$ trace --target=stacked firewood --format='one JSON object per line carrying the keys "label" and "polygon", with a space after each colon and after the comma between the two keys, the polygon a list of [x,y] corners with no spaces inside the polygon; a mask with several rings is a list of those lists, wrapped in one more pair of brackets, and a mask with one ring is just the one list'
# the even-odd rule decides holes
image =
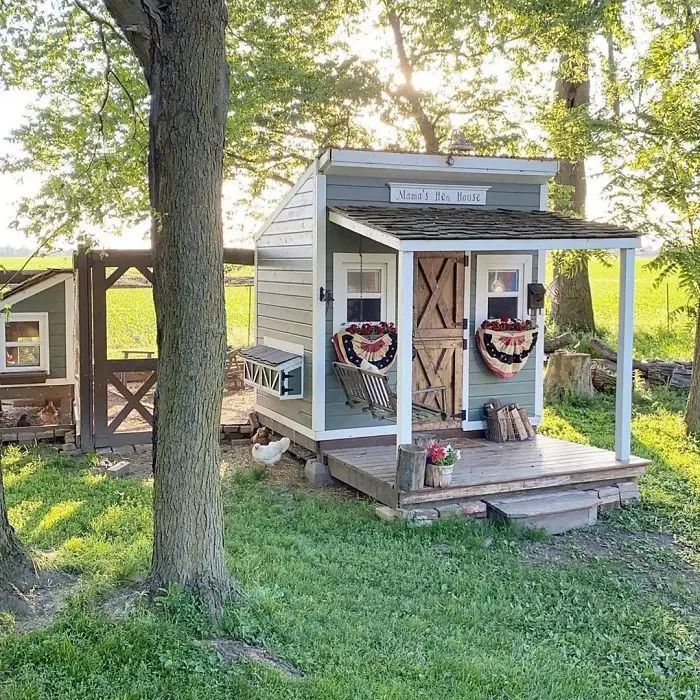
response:
{"label": "stacked firewood", "polygon": [[[641,361],[634,360],[633,365],[634,371],[650,385],[665,385],[684,390],[689,390],[692,374],[692,363],[688,362],[670,361],[656,359]],[[596,338],[590,340],[590,346],[592,353],[598,357],[592,370],[593,385],[599,390],[615,387],[617,355],[615,351]]]}
{"label": "stacked firewood", "polygon": [[495,442],[522,441],[534,438],[535,432],[525,411],[517,403],[503,404],[499,399],[495,398],[488,401],[484,406],[486,417],[486,438]]}

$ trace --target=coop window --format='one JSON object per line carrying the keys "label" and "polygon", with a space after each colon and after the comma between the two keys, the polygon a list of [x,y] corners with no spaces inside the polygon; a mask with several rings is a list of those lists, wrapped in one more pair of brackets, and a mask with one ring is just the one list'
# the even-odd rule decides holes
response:
{"label": "coop window", "polygon": [[0,325],[0,346],[2,346],[2,356],[0,360],[0,371],[6,372],[39,371],[48,371],[49,363],[48,352],[48,313],[16,313],[3,316]]}
{"label": "coop window", "polygon": [[334,326],[337,331],[346,324],[368,322],[393,321],[395,316],[395,256],[379,254],[334,254]]}
{"label": "coop window", "polygon": [[496,319],[504,317],[513,318],[522,318],[526,312],[526,306],[525,302],[527,283],[532,279],[532,256],[514,255],[493,256],[480,254],[477,258],[477,324],[486,318]]}

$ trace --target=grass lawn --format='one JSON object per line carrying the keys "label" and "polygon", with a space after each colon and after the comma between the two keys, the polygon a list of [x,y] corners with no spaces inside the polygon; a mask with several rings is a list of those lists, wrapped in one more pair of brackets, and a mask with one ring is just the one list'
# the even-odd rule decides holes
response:
{"label": "grass lawn", "polygon": [[[17,635],[9,618],[0,637],[0,698],[48,698],[319,698],[524,698],[692,698],[700,693],[700,594],[697,571],[700,540],[700,447],[683,437],[677,396],[658,393],[637,395],[634,423],[634,451],[655,461],[642,486],[644,505],[615,515],[588,533],[546,539],[472,522],[447,521],[425,529],[377,521],[368,501],[263,479],[240,450],[240,472],[225,481],[226,544],[229,566],[248,594],[243,604],[228,608],[222,630],[212,631],[193,605],[176,591],[162,597],[155,610],[114,621],[99,606],[111,587],[140,576],[147,570],[150,542],[151,484],[137,480],[112,481],[89,475],[87,464],[8,449],[3,458],[11,517],[27,543],[47,553],[53,564],[81,575],[82,589],[51,628]],[[584,405],[566,405],[547,410],[546,432],[608,447],[612,444],[613,401],[606,397]],[[249,661],[225,666],[196,642],[219,634],[266,646],[306,672],[303,679],[292,679]]]}

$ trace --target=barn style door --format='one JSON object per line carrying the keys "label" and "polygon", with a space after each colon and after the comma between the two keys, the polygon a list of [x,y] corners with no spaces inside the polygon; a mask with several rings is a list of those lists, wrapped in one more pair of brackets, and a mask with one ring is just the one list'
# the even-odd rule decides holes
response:
{"label": "barn style door", "polygon": [[[448,420],[415,426],[432,429],[461,427],[463,380],[463,338],[465,263],[464,253],[416,253],[415,258],[414,301],[413,305],[414,321],[414,333],[413,390],[418,390],[443,385],[447,387],[445,408]],[[432,394],[416,394],[414,400],[439,409],[437,396]]]}

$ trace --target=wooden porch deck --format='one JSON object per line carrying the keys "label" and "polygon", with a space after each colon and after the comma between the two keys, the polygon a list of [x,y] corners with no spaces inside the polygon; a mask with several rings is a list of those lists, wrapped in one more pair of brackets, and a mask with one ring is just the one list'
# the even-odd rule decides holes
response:
{"label": "wooden porch deck", "polygon": [[419,491],[401,492],[395,489],[396,446],[362,447],[331,449],[325,453],[331,474],[336,478],[379,501],[394,508],[455,500],[476,500],[493,495],[565,487],[574,488],[579,485],[614,483],[636,479],[650,462],[634,456],[626,463],[618,462],[611,451],[538,435],[533,440],[524,442],[495,443],[486,440],[458,437],[450,442],[461,451],[461,458],[455,467],[451,486],[447,488],[425,488]]}

